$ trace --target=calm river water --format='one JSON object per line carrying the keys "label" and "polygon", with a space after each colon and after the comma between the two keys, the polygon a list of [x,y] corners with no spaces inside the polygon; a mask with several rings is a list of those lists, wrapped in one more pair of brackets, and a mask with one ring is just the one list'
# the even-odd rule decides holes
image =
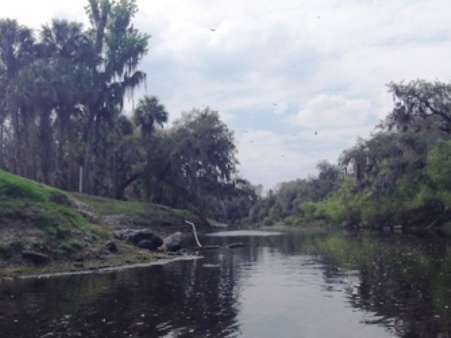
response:
{"label": "calm river water", "polygon": [[[0,281],[0,337],[253,337],[257,338],[314,337],[451,337],[451,245],[446,237],[435,235],[411,236],[399,234],[328,233],[324,232],[306,233],[282,233],[258,231],[235,231],[218,233],[200,238],[204,244],[221,245],[223,249],[202,253],[204,258],[172,262],[168,264],[81,275],[9,280]],[[244,248],[226,249],[226,245],[237,242],[246,243]]]}

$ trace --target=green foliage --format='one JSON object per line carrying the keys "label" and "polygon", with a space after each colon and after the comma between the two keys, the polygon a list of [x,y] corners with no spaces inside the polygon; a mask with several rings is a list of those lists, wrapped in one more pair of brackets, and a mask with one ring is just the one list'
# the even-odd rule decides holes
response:
{"label": "green foliage", "polygon": [[156,166],[156,189],[153,201],[173,207],[182,208],[188,208],[204,216],[212,216],[218,213],[222,205],[221,201],[238,193],[240,181],[236,174],[236,167],[237,161],[235,157],[236,148],[234,142],[233,134],[224,123],[220,120],[218,112],[208,109],[195,109],[183,114],[181,118],[175,121],[173,127],[165,136],[166,145],[161,148],[168,153],[163,155],[163,162]]}
{"label": "green foliage", "polygon": [[[379,126],[379,130],[367,140],[360,139],[354,147],[343,152],[339,165],[346,174],[347,178],[339,183],[339,188],[328,187],[324,189],[333,193],[320,193],[318,198],[304,190],[303,196],[313,196],[309,199],[295,200],[293,192],[293,183],[284,183],[276,194],[276,201],[274,211],[280,210],[279,217],[290,217],[298,213],[286,206],[296,200],[300,205],[297,219],[301,224],[322,223],[350,226],[360,226],[380,228],[400,224],[404,226],[432,226],[445,222],[451,218],[448,210],[451,205],[451,118],[448,98],[451,94],[451,86],[439,83],[430,84],[423,81],[416,81],[407,85],[391,83],[389,87],[394,95],[395,106],[392,113]],[[321,188],[327,181],[327,175],[320,175],[313,186],[316,193],[321,192]],[[321,169],[323,173],[328,171],[324,164]],[[298,185],[306,181],[298,180]]]}
{"label": "green foliage", "polygon": [[441,140],[432,146],[430,151],[428,153],[426,171],[435,188],[438,192],[442,201],[447,205],[451,205],[451,141],[447,141]]}
{"label": "green foliage", "polygon": [[324,212],[330,220],[340,225],[357,226],[361,221],[361,204],[363,197],[362,195],[355,194],[354,189],[355,180],[349,179],[343,182],[337,192],[333,194],[323,202],[318,203],[323,205]]}
{"label": "green foliage", "polygon": [[[34,36],[32,30],[9,19],[0,21],[0,168],[31,179],[69,191],[81,191],[92,195],[146,201],[185,209],[189,208],[203,215],[228,218],[244,217],[252,203],[253,190],[243,189],[236,171],[235,147],[233,134],[219,118],[219,114],[209,109],[195,109],[183,115],[168,132],[159,129],[168,119],[168,112],[155,96],[145,96],[139,100],[132,119],[123,114],[124,98],[133,94],[134,90],[146,80],[146,74],[139,70],[140,63],[148,51],[149,35],[134,28],[133,21],[138,9],[136,0],[89,0],[85,8],[89,24],[86,28],[80,23],[67,20],[55,19],[44,25]],[[3,192],[10,197],[30,199],[35,191],[30,187],[8,185],[9,191]],[[35,195],[43,203],[64,204],[64,197],[56,194],[52,197]],[[66,214],[65,219],[72,223],[81,224],[76,215]]]}
{"label": "green foliage", "polygon": [[251,209],[249,218],[245,221],[256,224],[260,222],[264,225],[268,225],[283,224],[287,225],[312,224],[322,224],[327,221],[326,212],[323,205],[317,202],[324,200],[338,188],[342,179],[342,174],[338,166],[330,164],[326,161],[322,161],[317,164],[318,173],[317,177],[311,177],[307,179],[300,179],[293,181],[281,183],[275,190],[271,190],[266,198],[260,198]]}
{"label": "green foliage", "polygon": [[445,222],[451,218],[448,210],[451,205],[451,119],[449,101],[451,86],[440,83],[429,83],[422,81],[415,81],[407,85],[390,83],[389,89],[394,95],[395,106],[392,113],[379,126],[379,131],[375,133],[367,140],[360,139],[354,147],[343,152],[339,163],[349,177],[341,182],[340,188],[327,197],[316,201],[302,202],[300,207],[303,223],[327,221],[331,224],[340,224],[350,226],[363,226],[380,228],[400,224],[404,226],[432,226]]}
{"label": "green foliage", "polygon": [[[137,11],[136,1],[90,0],[86,10],[91,26],[86,29],[79,23],[56,19],[49,24],[44,25],[35,37],[30,29],[20,25],[14,20],[0,20],[0,78],[2,82],[0,97],[0,167],[41,182],[70,190],[77,190],[79,186],[78,174],[82,165],[84,169],[82,190],[99,194],[119,194],[114,175],[108,168],[117,169],[114,163],[117,148],[121,141],[117,136],[131,135],[130,130],[124,129],[124,118],[120,118],[124,97],[145,80],[145,74],[136,69],[147,51],[148,36],[133,28],[132,20]],[[120,181],[119,188],[125,183]]]}

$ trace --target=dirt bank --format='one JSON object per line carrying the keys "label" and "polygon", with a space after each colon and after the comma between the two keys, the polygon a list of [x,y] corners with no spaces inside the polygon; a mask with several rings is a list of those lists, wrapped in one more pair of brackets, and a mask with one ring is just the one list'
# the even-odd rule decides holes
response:
{"label": "dirt bank", "polygon": [[[52,220],[43,220],[39,207],[32,203],[26,205],[0,217],[0,278],[16,276],[46,274],[60,272],[90,271],[107,268],[133,264],[145,264],[174,257],[162,252],[152,252],[148,250],[140,249],[130,244],[115,238],[114,232],[118,230],[131,229],[148,229],[163,238],[177,231],[191,235],[191,227],[184,223],[186,218],[195,222],[199,229],[207,229],[209,226],[196,217],[187,213],[165,208],[163,213],[161,207],[147,205],[145,212],[137,215],[108,214],[107,199],[102,200],[104,208],[99,212],[95,209],[96,203],[89,203],[90,197],[85,195],[82,202],[75,196],[71,196],[71,204],[66,206],[82,217],[86,224],[82,227],[78,226],[62,225],[58,221],[58,215]],[[117,208],[117,203],[126,203],[131,207],[134,202],[122,202],[110,200]],[[115,207],[111,207],[111,212],[115,212]]]}

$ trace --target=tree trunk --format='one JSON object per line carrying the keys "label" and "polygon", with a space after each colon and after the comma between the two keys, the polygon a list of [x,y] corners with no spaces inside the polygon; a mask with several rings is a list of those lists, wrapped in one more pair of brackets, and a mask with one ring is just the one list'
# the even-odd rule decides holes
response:
{"label": "tree trunk", "polygon": [[0,124],[0,169],[4,169],[4,123],[3,119]]}
{"label": "tree trunk", "polygon": [[79,182],[78,187],[79,187],[78,189],[79,193],[83,193],[83,165],[80,165],[79,168],[79,180],[78,180]]}

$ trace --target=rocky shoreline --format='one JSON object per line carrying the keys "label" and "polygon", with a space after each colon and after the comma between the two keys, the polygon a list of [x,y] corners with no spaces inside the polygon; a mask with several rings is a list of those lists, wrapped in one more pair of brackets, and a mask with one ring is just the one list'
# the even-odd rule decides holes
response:
{"label": "rocky shoreline", "polygon": [[[51,250],[29,250],[25,244],[17,248],[17,252],[10,253],[10,259],[5,255],[0,255],[0,279],[5,278],[24,276],[45,276],[63,273],[89,273],[139,265],[156,264],[182,258],[175,254],[190,245],[193,237],[191,227],[185,223],[185,219],[177,215],[150,214],[143,216],[117,215],[100,216],[93,210],[83,203],[77,201],[73,208],[92,224],[101,228],[104,236],[89,236],[83,235],[84,241],[80,247],[64,257],[59,257]],[[198,228],[203,232],[211,227],[198,219],[194,219]],[[20,237],[20,233],[14,234],[19,227],[14,225],[14,220],[9,220],[12,236]],[[24,231],[21,240],[24,243],[35,241]],[[33,228],[29,223],[28,228]]]}

